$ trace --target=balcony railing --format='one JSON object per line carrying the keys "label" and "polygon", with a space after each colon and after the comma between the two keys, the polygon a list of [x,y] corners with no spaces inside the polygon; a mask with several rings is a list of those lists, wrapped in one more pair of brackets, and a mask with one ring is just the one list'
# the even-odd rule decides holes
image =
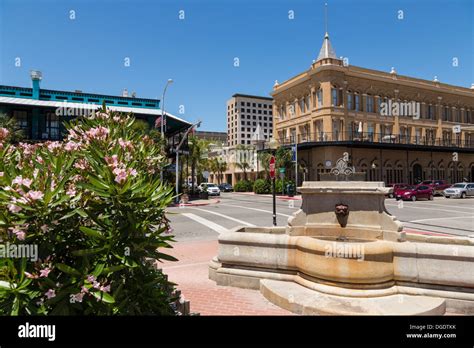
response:
{"label": "balcony railing", "polygon": [[323,142],[333,143],[342,142],[365,143],[396,144],[409,145],[432,146],[463,148],[474,148],[474,139],[466,139],[461,142],[461,139],[435,138],[424,136],[407,136],[399,134],[373,133],[355,132],[319,132],[315,133],[299,134],[297,137],[293,136],[279,139],[281,145],[290,145],[295,143],[296,137],[298,144],[306,143]]}

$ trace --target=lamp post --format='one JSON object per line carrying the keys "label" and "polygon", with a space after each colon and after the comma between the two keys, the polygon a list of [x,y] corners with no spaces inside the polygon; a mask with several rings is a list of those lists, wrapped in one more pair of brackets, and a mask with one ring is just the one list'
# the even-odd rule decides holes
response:
{"label": "lamp post", "polygon": [[195,127],[199,128],[201,123],[200,119],[199,121],[189,127],[183,136],[183,137],[180,142],[176,148],[176,161],[175,166],[176,164],[175,173],[176,176],[175,181],[175,190],[176,194],[175,201],[177,205],[179,202],[179,151],[190,131]]}
{"label": "lamp post", "polygon": [[276,150],[278,149],[279,145],[278,141],[274,138],[273,137],[269,140],[268,144],[268,148],[271,150],[272,156],[270,162],[270,175],[272,179],[272,188],[273,210],[273,226],[277,226],[276,215],[276,199],[275,170],[276,165],[275,162],[276,162],[275,158]]}
{"label": "lamp post", "polygon": [[[163,92],[161,102],[162,100],[162,104],[161,127],[161,133],[162,147],[164,144],[164,125],[166,121],[165,104],[165,97],[166,91],[169,85],[173,83],[173,81],[172,79],[168,79],[164,89]],[[161,168],[160,175],[160,179],[162,183],[163,181],[163,168]]]}

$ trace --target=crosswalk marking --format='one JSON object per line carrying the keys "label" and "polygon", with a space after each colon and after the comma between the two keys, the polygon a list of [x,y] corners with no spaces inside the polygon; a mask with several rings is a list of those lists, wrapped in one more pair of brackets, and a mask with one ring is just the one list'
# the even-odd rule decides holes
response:
{"label": "crosswalk marking", "polygon": [[223,233],[227,233],[228,229],[207,219],[201,217],[192,213],[182,213],[181,215],[185,216],[211,229],[220,234]]}
{"label": "crosswalk marking", "polygon": [[255,225],[244,221],[242,220],[237,219],[230,216],[219,213],[209,210],[199,208],[191,207],[191,209],[199,210],[204,212],[216,215],[236,222],[240,224],[252,227],[256,226]]}
{"label": "crosswalk marking", "polygon": [[[264,212],[272,214],[273,212],[269,210],[260,209],[256,208],[247,207],[238,205],[230,204],[220,203],[220,205],[227,206],[235,207],[239,208],[252,210],[257,211]],[[291,215],[280,213],[277,212],[277,215],[286,217],[290,217]]]}

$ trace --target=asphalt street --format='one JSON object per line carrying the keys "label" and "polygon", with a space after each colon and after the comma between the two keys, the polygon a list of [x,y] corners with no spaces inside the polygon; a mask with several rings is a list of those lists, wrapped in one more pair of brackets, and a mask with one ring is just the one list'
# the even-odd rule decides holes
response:
{"label": "asphalt street", "polygon": [[[168,217],[171,221],[176,241],[197,240],[215,240],[220,233],[224,233],[229,229],[240,225],[253,226],[272,226],[272,197],[235,193],[221,193],[220,203],[203,206],[189,207],[174,207],[168,209]],[[447,199],[443,197],[436,197],[433,201],[422,200],[414,202],[408,201],[401,203],[393,199],[386,199],[385,204],[388,211],[404,224],[406,228],[425,232],[474,237],[474,198],[458,199]],[[285,226],[289,217],[301,207],[301,200],[286,201],[277,199],[277,225]]]}

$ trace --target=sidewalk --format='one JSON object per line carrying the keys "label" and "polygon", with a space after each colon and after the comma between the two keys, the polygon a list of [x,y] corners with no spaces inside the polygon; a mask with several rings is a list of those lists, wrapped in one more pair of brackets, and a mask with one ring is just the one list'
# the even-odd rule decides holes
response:
{"label": "sidewalk", "polygon": [[174,244],[174,249],[165,250],[161,251],[174,256],[180,261],[174,262],[164,262],[162,268],[164,273],[168,274],[169,280],[175,283],[185,299],[190,300],[191,312],[196,312],[202,315],[293,315],[292,313],[274,305],[264,298],[258,290],[253,290],[222,286],[217,286],[214,281],[209,280],[208,275],[208,266],[209,262],[217,253],[218,244],[216,239],[212,241],[201,241],[179,242]]}

